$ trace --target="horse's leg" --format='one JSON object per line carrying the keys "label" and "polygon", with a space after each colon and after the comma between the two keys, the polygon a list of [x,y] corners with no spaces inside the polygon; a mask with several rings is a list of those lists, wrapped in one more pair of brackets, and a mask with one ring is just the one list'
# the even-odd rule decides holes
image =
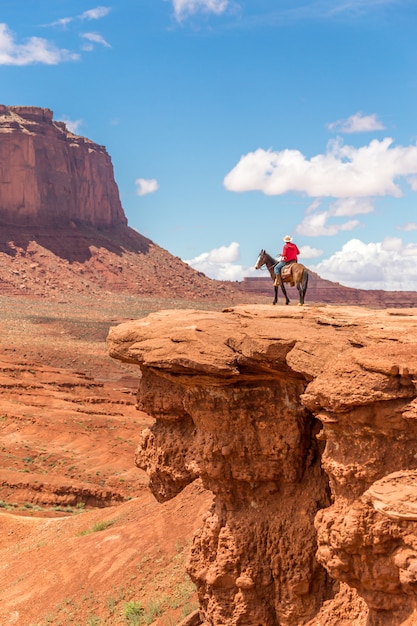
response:
{"label": "horse's leg", "polygon": [[302,299],[302,304],[304,304],[304,300],[308,285],[309,275],[307,271],[305,270],[303,270],[302,285],[303,290]]}
{"label": "horse's leg", "polygon": [[296,285],[297,289],[299,293],[299,306],[302,306],[304,303],[304,298],[302,286],[300,282],[297,282]]}
{"label": "horse's leg", "polygon": [[281,289],[283,293],[286,300],[285,304],[288,305],[290,302],[289,298],[288,298],[284,284],[284,283],[281,279]]}
{"label": "horse's leg", "polygon": [[278,287],[276,286],[274,286],[274,300],[272,304],[275,305],[277,304],[278,296]]}
{"label": "horse's leg", "polygon": [[301,282],[297,282],[297,290],[298,288],[300,298],[299,305],[303,305],[305,296],[307,290],[308,282],[309,275],[308,275],[307,271],[303,270],[302,278]]}

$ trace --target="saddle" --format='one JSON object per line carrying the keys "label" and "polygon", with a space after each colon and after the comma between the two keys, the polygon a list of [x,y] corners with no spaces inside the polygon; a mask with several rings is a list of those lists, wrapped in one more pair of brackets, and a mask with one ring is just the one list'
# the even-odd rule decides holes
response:
{"label": "saddle", "polygon": [[281,269],[281,278],[283,282],[290,283],[291,287],[295,285],[292,275],[292,267],[296,261],[292,261],[288,263]]}
{"label": "saddle", "polygon": [[[284,283],[289,283],[290,287],[294,287],[295,283],[292,273],[292,266],[297,262],[295,261],[291,261],[285,265],[281,269],[281,281]],[[274,281],[274,285],[276,288],[280,284],[278,276]]]}

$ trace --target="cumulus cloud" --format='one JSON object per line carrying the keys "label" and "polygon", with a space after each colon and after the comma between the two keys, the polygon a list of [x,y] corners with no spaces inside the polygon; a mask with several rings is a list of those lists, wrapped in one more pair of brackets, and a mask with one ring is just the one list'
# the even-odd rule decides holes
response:
{"label": "cumulus cloud", "polygon": [[137,189],[136,193],[140,196],[144,196],[155,192],[160,188],[156,179],[149,179],[139,178],[135,180],[135,184],[137,185]]}
{"label": "cumulus cloud", "polygon": [[362,224],[357,220],[350,220],[340,223],[327,223],[331,214],[329,211],[318,211],[320,212],[306,215],[300,224],[296,226],[296,230],[297,234],[307,236],[332,236],[341,231],[347,231],[352,230],[360,226]]}
{"label": "cumulus cloud", "polygon": [[213,13],[218,15],[224,12],[228,6],[230,0],[173,0],[174,13],[176,18],[180,20],[187,16],[195,14],[199,12]]}
{"label": "cumulus cloud", "polygon": [[408,183],[413,191],[417,191],[417,176],[410,176],[407,180]]}
{"label": "cumulus cloud", "polygon": [[367,115],[363,115],[360,111],[346,119],[339,120],[328,124],[327,127],[330,131],[335,131],[348,134],[353,133],[367,132],[380,130],[384,130],[385,126],[377,118],[377,114]]}
{"label": "cumulus cloud", "polygon": [[102,45],[106,47],[111,47],[111,46],[100,34],[92,32],[88,32],[90,33],[82,33],[80,36],[85,39],[93,43],[97,43]]}
{"label": "cumulus cloud", "polygon": [[358,239],[352,239],[342,246],[341,250],[314,266],[310,266],[312,270],[318,273],[321,277],[347,286],[364,289],[380,289],[390,291],[415,291],[417,287],[417,244],[404,244],[400,238],[388,237],[381,242],[367,244]]}
{"label": "cumulus cloud", "polygon": [[55,65],[64,61],[76,61],[80,56],[65,49],[60,49],[45,39],[37,37],[30,37],[23,44],[18,44],[15,40],[14,35],[8,28],[6,24],[0,23],[0,65],[24,66],[25,65],[38,64]]}
{"label": "cumulus cloud", "polygon": [[[321,249],[315,248],[309,245],[303,245],[305,246],[300,246],[300,256],[303,259],[309,259],[316,258],[322,255],[323,254],[323,250]],[[301,262],[301,258],[300,259]]]}
{"label": "cumulus cloud", "polygon": [[396,228],[397,230],[406,231],[412,231],[417,230],[417,224],[413,222],[406,222],[406,223],[402,225],[398,225]]}
{"label": "cumulus cloud", "polygon": [[329,205],[329,215],[338,217],[343,216],[350,216],[370,213],[374,211],[374,202],[368,198],[342,198],[344,199],[339,199]]}
{"label": "cumulus cloud", "polygon": [[278,152],[270,150],[259,149],[242,156],[239,162],[224,178],[224,185],[227,190],[241,192],[258,190],[267,195],[280,195],[290,192],[300,192],[312,197],[331,197],[340,198],[367,197],[389,195],[399,197],[403,194],[397,182],[399,178],[417,175],[417,145],[394,147],[392,138],[386,138],[381,141],[373,140],[367,145],[357,148],[342,143],[340,139],[329,142],[326,152],[307,159],[300,151],[287,149]]}
{"label": "cumulus cloud", "polygon": [[322,211],[317,211],[321,203],[316,199],[308,208],[305,216],[300,224],[296,226],[296,231],[298,235],[313,236],[332,236],[342,231],[349,231],[362,226],[361,222],[355,219],[339,222],[335,222],[333,218],[347,217],[370,213],[374,211],[374,204],[370,199],[354,198],[345,198],[337,200],[329,205],[328,210]]}
{"label": "cumulus cloud", "polygon": [[257,276],[260,274],[252,267],[246,267],[238,263],[240,256],[240,245],[236,242],[232,242],[228,246],[224,246],[214,249],[209,252],[205,252],[190,260],[185,260],[185,262],[195,269],[202,272],[209,277],[217,280],[240,281],[246,276]]}

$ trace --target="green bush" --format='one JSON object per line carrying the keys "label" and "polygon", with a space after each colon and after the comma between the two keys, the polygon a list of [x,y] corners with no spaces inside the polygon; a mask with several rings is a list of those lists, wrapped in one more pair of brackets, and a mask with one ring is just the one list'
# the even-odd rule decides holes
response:
{"label": "green bush", "polygon": [[133,600],[128,602],[124,606],[123,613],[126,620],[126,624],[134,626],[138,626],[141,624],[144,611],[142,604],[139,602]]}

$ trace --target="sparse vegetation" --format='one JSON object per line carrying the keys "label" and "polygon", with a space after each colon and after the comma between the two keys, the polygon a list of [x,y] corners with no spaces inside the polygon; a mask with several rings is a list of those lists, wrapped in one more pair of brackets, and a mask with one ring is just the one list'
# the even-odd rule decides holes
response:
{"label": "sparse vegetation", "polygon": [[139,602],[133,600],[126,603],[123,608],[123,614],[125,618],[127,624],[133,626],[138,626],[141,624],[144,612],[143,605]]}
{"label": "sparse vegetation", "polygon": [[143,619],[144,623],[148,626],[154,622],[156,618],[162,615],[163,611],[162,607],[163,603],[159,598],[155,600],[151,600],[147,605],[145,610],[143,614]]}
{"label": "sparse vegetation", "polygon": [[[188,577],[187,579],[177,584],[174,589],[172,595],[170,599],[170,606],[175,609],[184,606],[188,606],[190,598],[195,592],[196,589],[194,584]],[[185,616],[188,614],[187,612]]]}
{"label": "sparse vegetation", "polygon": [[88,529],[81,531],[80,530],[79,536],[82,536],[97,532],[99,532],[105,530],[109,527],[113,525],[117,520],[115,519],[111,519],[113,520],[106,520],[94,523],[92,527]]}

